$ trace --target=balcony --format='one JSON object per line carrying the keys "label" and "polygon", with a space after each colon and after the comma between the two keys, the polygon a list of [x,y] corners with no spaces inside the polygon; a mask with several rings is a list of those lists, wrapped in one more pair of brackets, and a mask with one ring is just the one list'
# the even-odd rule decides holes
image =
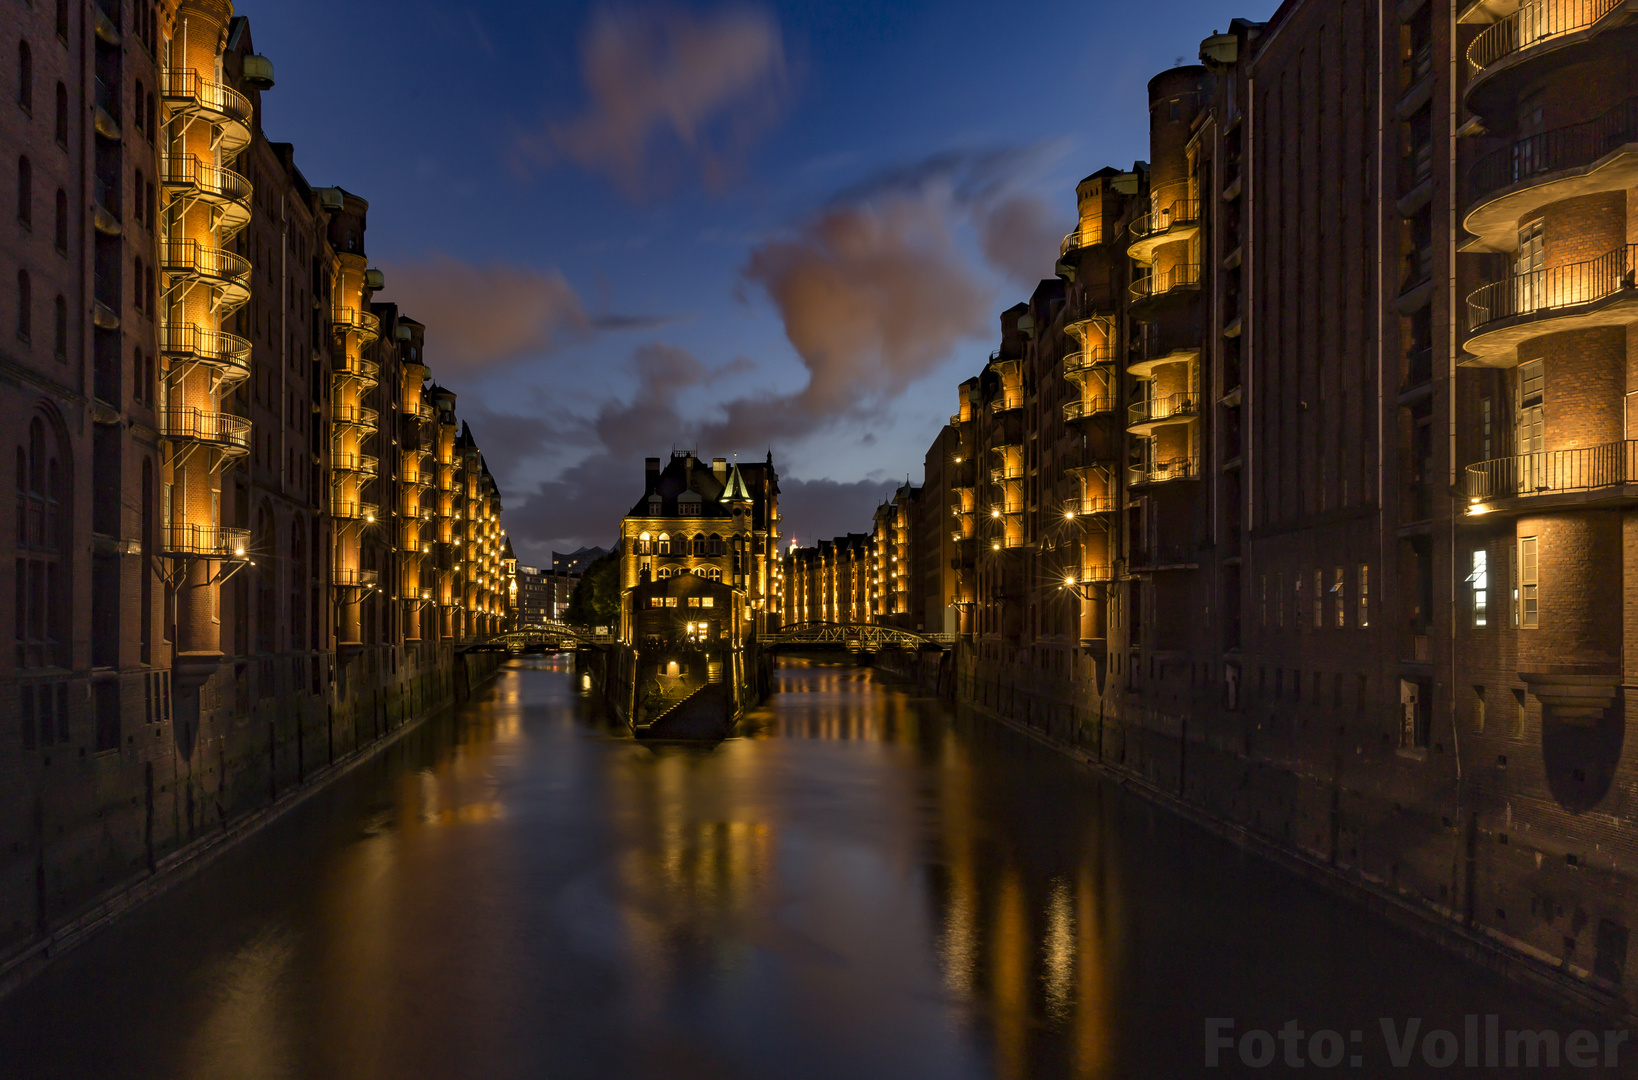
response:
{"label": "balcony", "polygon": [[161,353],[170,360],[173,375],[184,365],[199,363],[215,368],[223,384],[237,384],[250,376],[251,344],[247,339],[229,333],[207,330],[192,324],[162,326],[159,331],[159,344]]}
{"label": "balcony", "polygon": [[1157,343],[1152,347],[1146,347],[1134,353],[1126,366],[1127,373],[1139,378],[1146,379],[1153,378],[1157,368],[1170,364],[1181,363],[1193,363],[1199,360],[1200,350],[1199,344],[1180,344],[1170,348],[1161,343]]}
{"label": "balcony", "polygon": [[1175,393],[1131,403],[1128,409],[1128,431],[1137,434],[1145,433],[1159,426],[1192,421],[1198,417],[1199,397],[1192,393]]}
{"label": "balcony", "polygon": [[333,354],[332,374],[372,384],[379,380],[379,364],[375,361],[359,355]]}
{"label": "balcony", "polygon": [[1466,493],[1470,501],[1469,514],[1483,513],[1495,508],[1484,505],[1494,500],[1521,498],[1534,508],[1543,497],[1567,496],[1567,502],[1583,502],[1623,496],[1625,484],[1638,483],[1638,439],[1595,446],[1510,456],[1468,466],[1466,473]]}
{"label": "balcony", "polygon": [[170,407],[160,411],[160,435],[174,442],[184,442],[207,446],[231,455],[248,453],[251,427],[251,420],[230,414],[207,411],[192,407]]}
{"label": "balcony", "polygon": [[1176,481],[1197,479],[1199,475],[1198,461],[1192,457],[1182,457],[1129,467],[1128,474],[1128,482],[1133,487],[1166,483]]}
{"label": "balcony", "polygon": [[331,513],[333,517],[345,520],[358,520],[372,524],[378,516],[379,509],[377,505],[355,499],[342,497],[339,493],[332,496]]}
{"label": "balcony", "polygon": [[159,543],[161,556],[188,558],[242,559],[246,557],[250,538],[249,529],[189,524],[161,526]]}
{"label": "balcony", "polygon": [[[1627,6],[1624,0],[1523,0],[1512,13],[1504,16],[1477,35],[1466,50],[1470,69],[1468,104],[1471,110],[1483,116],[1508,97],[1508,89],[1530,79],[1541,58],[1561,65],[1585,58],[1564,54],[1565,47],[1593,40],[1604,27],[1598,25],[1610,14]],[[1512,71],[1514,78],[1499,78]]]}
{"label": "balcony", "polygon": [[1024,473],[1022,466],[1018,465],[1006,465],[990,469],[990,483],[995,484],[1011,481],[1022,480]]}
{"label": "balcony", "polygon": [[198,199],[208,203],[218,212],[217,227],[223,242],[238,234],[251,219],[253,187],[247,178],[233,170],[200,161],[195,155],[168,155],[160,158],[162,186],[181,197]]}
{"label": "balcony", "polygon": [[1084,497],[1075,497],[1065,500],[1065,517],[1070,519],[1080,516],[1091,516],[1112,513],[1117,510],[1117,500],[1111,496],[1086,496]]}
{"label": "balcony", "polygon": [[1468,296],[1469,336],[1463,346],[1486,366],[1512,366],[1520,341],[1537,336],[1599,326],[1625,325],[1638,320],[1638,294],[1633,275],[1638,263],[1638,244],[1627,244],[1597,258],[1547,269],[1509,274],[1506,278],[1480,287]]}
{"label": "balcony", "polygon": [[1106,395],[1096,395],[1067,401],[1062,405],[1065,422],[1070,424],[1088,421],[1112,412],[1115,406],[1113,398]]}
{"label": "balcony", "polygon": [[379,579],[378,570],[372,570],[348,568],[333,568],[331,580],[333,585],[342,588],[350,588],[367,589],[376,586]]}
{"label": "balcony", "polygon": [[1164,271],[1157,271],[1132,282],[1129,288],[1134,316],[1140,319],[1156,317],[1173,304],[1191,299],[1200,291],[1201,275],[1199,266],[1191,263],[1182,263]]}
{"label": "balcony", "polygon": [[193,239],[165,240],[158,245],[162,270],[169,278],[192,282],[219,291],[219,298],[214,308],[223,315],[239,309],[249,298],[252,267],[249,261],[234,253],[206,246]]}
{"label": "balcony", "polygon": [[1467,197],[1472,207],[1462,225],[1479,239],[1480,248],[1507,251],[1515,246],[1518,223],[1546,204],[1594,193],[1624,191],[1638,185],[1638,96],[1623,102],[1591,121],[1554,129],[1511,142],[1479,159],[1469,171]]}
{"label": "balcony", "polygon": [[331,459],[331,466],[333,471],[375,476],[379,471],[379,462],[377,456],[357,453],[334,453]]}
{"label": "balcony", "polygon": [[1162,246],[1191,239],[1199,233],[1199,201],[1191,199],[1182,199],[1168,207],[1154,210],[1136,219],[1129,227],[1130,240],[1127,251],[1129,257],[1141,263],[1153,264],[1156,249]]}
{"label": "balcony", "polygon": [[998,415],[1006,412],[1023,408],[1023,400],[1021,392],[1015,392],[1004,393],[990,402],[990,408],[992,412]]}
{"label": "balcony", "polygon": [[161,75],[161,96],[171,115],[184,114],[196,117],[214,126],[214,139],[224,159],[232,159],[251,141],[250,128],[253,112],[250,100],[227,85],[202,78],[197,70],[184,70],[162,70]]}
{"label": "balcony", "polygon": [[332,425],[339,427],[350,427],[365,432],[374,432],[378,427],[379,418],[377,410],[367,407],[332,402],[330,411]]}
{"label": "balcony", "polygon": [[1102,227],[1101,222],[1085,222],[1064,236],[1060,244],[1060,258],[1066,258],[1083,249],[1094,246],[1103,242]]}
{"label": "balcony", "polygon": [[1080,568],[1065,575],[1065,586],[1104,584],[1115,580],[1114,566],[1103,564],[1095,564]]}
{"label": "balcony", "polygon": [[379,339],[380,331],[380,318],[370,312],[351,308],[341,308],[334,312],[332,318],[332,330],[339,334],[352,334],[357,336],[362,344]]}
{"label": "balcony", "polygon": [[1112,370],[1115,359],[1115,350],[1105,347],[1075,349],[1065,354],[1062,359],[1063,375],[1070,380],[1083,381],[1094,374],[1105,376]]}

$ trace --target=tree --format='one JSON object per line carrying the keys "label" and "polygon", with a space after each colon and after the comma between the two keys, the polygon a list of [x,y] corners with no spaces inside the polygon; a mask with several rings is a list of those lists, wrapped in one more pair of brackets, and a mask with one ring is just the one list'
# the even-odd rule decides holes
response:
{"label": "tree", "polygon": [[599,558],[585,569],[570,598],[566,614],[569,622],[589,626],[615,626],[619,620],[621,598],[620,555],[617,548]]}

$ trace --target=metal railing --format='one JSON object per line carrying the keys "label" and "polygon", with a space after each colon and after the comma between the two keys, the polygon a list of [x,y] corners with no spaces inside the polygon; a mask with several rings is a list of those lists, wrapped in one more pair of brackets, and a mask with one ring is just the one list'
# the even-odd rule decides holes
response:
{"label": "metal railing", "polygon": [[248,207],[254,189],[248,179],[234,170],[202,162],[194,155],[168,155],[161,158],[161,175],[163,184],[174,187],[188,187],[197,189],[200,193],[221,201],[237,203]]}
{"label": "metal railing", "polygon": [[1176,393],[1131,403],[1128,410],[1129,424],[1138,424],[1174,418],[1192,418],[1198,414],[1199,399],[1197,395],[1190,393]]}
{"label": "metal railing", "polygon": [[1168,207],[1156,209],[1135,219],[1129,227],[1130,237],[1135,241],[1158,235],[1178,226],[1199,223],[1199,201],[1191,199],[1180,199]]}
{"label": "metal railing", "polygon": [[203,245],[194,239],[160,241],[160,262],[165,273],[173,275],[185,275],[204,279],[221,287],[233,286],[245,290],[249,290],[252,266],[248,260],[232,252]]}
{"label": "metal railing", "polygon": [[1508,274],[1504,279],[1482,286],[1468,296],[1469,332],[1496,320],[1597,302],[1621,291],[1634,288],[1634,270],[1638,263],[1638,244],[1627,244],[1595,259],[1547,269]]}
{"label": "metal railing", "polygon": [[1079,516],[1100,514],[1114,512],[1117,508],[1117,500],[1111,496],[1087,496],[1071,498],[1065,501],[1066,515],[1071,514]]}
{"label": "metal railing", "polygon": [[351,308],[341,308],[334,311],[332,318],[332,326],[336,331],[357,333],[361,338],[373,340],[379,337],[380,325],[379,317],[370,312]]}
{"label": "metal railing", "polygon": [[1198,461],[1192,457],[1180,457],[1143,465],[1131,466],[1129,470],[1129,482],[1133,484],[1158,483],[1184,479],[1192,479],[1198,476]]}
{"label": "metal railing", "polygon": [[1064,354],[1062,361],[1064,376],[1071,377],[1084,374],[1102,366],[1113,365],[1115,358],[1115,350],[1106,347],[1079,348]]}
{"label": "metal railing", "polygon": [[373,569],[333,568],[331,578],[332,584],[336,586],[353,588],[374,587],[379,581],[379,572]]}
{"label": "metal railing", "polygon": [[244,558],[247,553],[250,537],[249,529],[183,523],[161,526],[159,539],[161,553],[168,556],[194,556],[224,558]]}
{"label": "metal railing", "polygon": [[344,497],[339,494],[334,494],[331,501],[331,513],[333,517],[351,520],[363,520],[371,523],[378,517],[378,505]]}
{"label": "metal railing", "polygon": [[159,328],[159,345],[161,353],[173,360],[197,360],[219,368],[224,379],[237,383],[250,375],[251,343],[246,339],[230,333],[208,330],[193,324],[174,324]]}
{"label": "metal railing", "polygon": [[1078,572],[1067,576],[1074,576],[1076,584],[1084,585],[1109,583],[1115,579],[1114,566],[1103,564],[1094,564],[1082,567]]}
{"label": "metal railing", "polygon": [[1023,478],[1024,472],[1022,465],[1004,465],[990,469],[990,483],[1000,483],[1004,481],[1017,480]]}
{"label": "metal railing", "polygon": [[188,105],[197,110],[248,126],[253,116],[250,100],[229,86],[202,78],[198,71],[191,69],[171,69],[161,71],[161,96],[168,101]]}
{"label": "metal railing", "polygon": [[1476,74],[1514,54],[1539,45],[1551,39],[1587,29],[1618,7],[1623,0],[1526,0],[1518,9],[1481,32],[1468,47],[1467,56],[1472,72]]}
{"label": "metal railing", "polygon": [[1065,422],[1074,422],[1087,419],[1113,411],[1114,403],[1112,398],[1100,395],[1089,398],[1076,399],[1067,401],[1062,405]]}
{"label": "metal railing", "polygon": [[1534,177],[1589,165],[1622,146],[1638,141],[1638,97],[1628,99],[1592,120],[1547,131],[1517,140],[1480,158],[1468,172],[1468,200],[1476,200],[1490,193]]}
{"label": "metal railing", "polygon": [[379,471],[379,459],[374,455],[355,453],[332,454],[331,463],[334,471],[356,472],[374,475]]}
{"label": "metal railing", "polygon": [[1199,286],[1201,278],[1199,266],[1192,263],[1183,263],[1163,272],[1157,272],[1133,281],[1129,290],[1133,300],[1138,301],[1160,297],[1179,289]]}
{"label": "metal railing", "polygon": [[1466,492],[1470,499],[1480,501],[1496,498],[1586,491],[1638,481],[1638,439],[1589,447],[1514,455],[1468,466],[1466,472]]}
{"label": "metal railing", "polygon": [[332,402],[331,409],[331,422],[336,425],[350,426],[372,431],[377,430],[379,417],[377,410],[372,408]]}
{"label": "metal railing", "polygon": [[1101,220],[1098,222],[1084,223],[1064,236],[1060,244],[1060,257],[1064,257],[1072,251],[1098,244],[1103,241]]}
{"label": "metal railing", "polygon": [[225,413],[207,411],[192,407],[170,407],[161,411],[160,418],[161,434],[167,439],[195,441],[213,444],[229,450],[248,451],[251,426],[251,421],[245,418]]}
{"label": "metal railing", "polygon": [[1018,394],[1004,394],[990,401],[991,412],[998,414],[1003,412],[1023,408],[1023,397]]}
{"label": "metal railing", "polygon": [[378,362],[360,355],[348,355],[344,352],[335,355],[332,369],[333,373],[349,376],[363,380],[373,382],[379,379],[379,366]]}

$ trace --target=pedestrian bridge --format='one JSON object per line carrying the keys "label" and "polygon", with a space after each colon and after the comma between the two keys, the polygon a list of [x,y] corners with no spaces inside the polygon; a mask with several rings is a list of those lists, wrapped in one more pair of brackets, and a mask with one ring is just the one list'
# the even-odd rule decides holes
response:
{"label": "pedestrian bridge", "polygon": [[853,652],[876,652],[886,647],[917,650],[928,647],[950,649],[960,639],[958,634],[912,632],[894,627],[866,624],[812,622],[787,627],[775,632],[758,635],[758,643],[767,648],[828,646],[841,647]]}
{"label": "pedestrian bridge", "polygon": [[473,648],[503,649],[510,652],[521,652],[539,648],[550,650],[587,646],[606,646],[614,643],[615,637],[611,628],[597,628],[548,620],[543,622],[488,636],[472,643]]}

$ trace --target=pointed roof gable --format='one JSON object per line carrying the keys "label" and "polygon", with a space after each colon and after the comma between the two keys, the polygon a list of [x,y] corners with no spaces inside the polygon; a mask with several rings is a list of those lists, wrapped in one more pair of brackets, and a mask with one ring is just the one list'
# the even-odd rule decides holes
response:
{"label": "pointed roof gable", "polygon": [[726,486],[720,499],[725,502],[740,500],[749,502],[753,499],[736,461],[731,471]]}

